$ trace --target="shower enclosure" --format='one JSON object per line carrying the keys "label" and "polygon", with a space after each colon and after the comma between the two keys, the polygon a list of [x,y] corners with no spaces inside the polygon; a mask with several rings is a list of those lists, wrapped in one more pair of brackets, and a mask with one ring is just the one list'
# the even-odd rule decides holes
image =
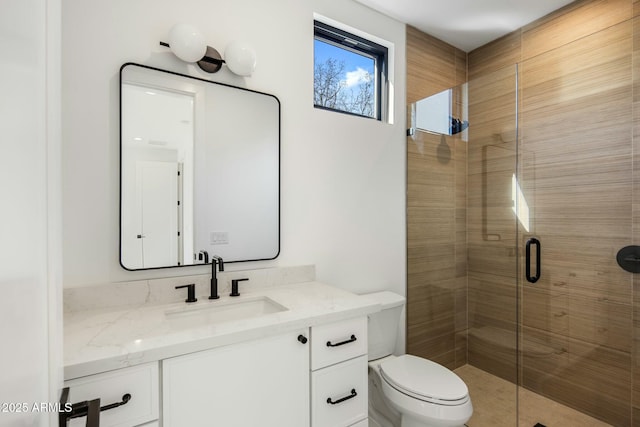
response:
{"label": "shower enclosure", "polygon": [[469,385],[475,413],[468,426],[601,425],[627,426],[640,425],[640,415],[632,402],[640,389],[636,376],[634,275],[622,269],[615,260],[619,249],[638,242],[637,193],[640,183],[634,170],[640,166],[634,155],[631,61],[592,63],[587,66],[574,58],[554,58],[555,68],[549,68],[543,54],[475,79],[411,106],[412,130],[407,138],[408,178],[408,267],[407,352],[434,360],[456,371]]}

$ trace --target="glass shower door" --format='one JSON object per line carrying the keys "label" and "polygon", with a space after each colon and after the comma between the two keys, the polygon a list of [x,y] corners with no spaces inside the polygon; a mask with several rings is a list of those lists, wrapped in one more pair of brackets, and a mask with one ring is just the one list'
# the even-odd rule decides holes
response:
{"label": "glass shower door", "polygon": [[[532,426],[537,422],[548,426],[565,424],[630,426],[640,424],[640,418],[632,424],[633,312],[632,275],[617,266],[616,253],[620,248],[633,244],[633,123],[631,25],[618,25],[525,61],[520,65],[521,103],[518,181],[528,210],[529,227],[520,224],[521,284],[521,367],[520,426]],[[537,238],[541,246],[541,262],[540,279],[534,283],[525,280],[527,264],[535,271],[535,259],[528,263],[524,260],[526,243],[530,238]],[[626,49],[594,48],[601,37],[617,39]],[[551,400],[563,405],[549,405]]]}

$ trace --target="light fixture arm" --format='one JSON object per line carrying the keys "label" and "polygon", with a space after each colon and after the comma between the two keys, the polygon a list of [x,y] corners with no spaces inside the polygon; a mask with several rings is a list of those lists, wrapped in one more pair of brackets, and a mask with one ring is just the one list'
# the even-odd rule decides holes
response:
{"label": "light fixture arm", "polygon": [[[202,70],[211,73],[215,73],[221,69],[222,65],[227,62],[222,58],[217,50],[207,45],[205,56],[196,62]],[[160,41],[159,44],[165,47],[171,48],[170,44],[162,41]]]}

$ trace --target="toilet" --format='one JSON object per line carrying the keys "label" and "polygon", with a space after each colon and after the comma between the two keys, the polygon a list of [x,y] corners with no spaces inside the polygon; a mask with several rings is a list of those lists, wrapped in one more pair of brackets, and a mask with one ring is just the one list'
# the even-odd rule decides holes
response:
{"label": "toilet", "polygon": [[463,427],[472,415],[473,408],[466,384],[453,372],[439,364],[413,355],[393,356],[398,328],[405,298],[389,291],[363,295],[381,304],[382,310],[369,316],[368,331],[369,381],[369,411],[370,427]]}

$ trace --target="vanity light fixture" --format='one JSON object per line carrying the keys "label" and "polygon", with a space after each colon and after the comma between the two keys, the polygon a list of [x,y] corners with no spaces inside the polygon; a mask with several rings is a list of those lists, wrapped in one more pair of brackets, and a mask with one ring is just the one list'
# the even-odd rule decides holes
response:
{"label": "vanity light fixture", "polygon": [[224,63],[234,73],[240,76],[250,76],[256,68],[256,55],[254,50],[245,42],[234,41],[228,44],[225,50],[225,59],[223,59],[219,52],[211,46],[207,46],[203,35],[198,29],[191,25],[185,24],[177,24],[169,31],[169,43],[164,42],[160,42],[160,45],[170,48],[177,57],[186,62],[193,63],[197,63],[202,70],[211,73],[215,73],[219,71]]}

